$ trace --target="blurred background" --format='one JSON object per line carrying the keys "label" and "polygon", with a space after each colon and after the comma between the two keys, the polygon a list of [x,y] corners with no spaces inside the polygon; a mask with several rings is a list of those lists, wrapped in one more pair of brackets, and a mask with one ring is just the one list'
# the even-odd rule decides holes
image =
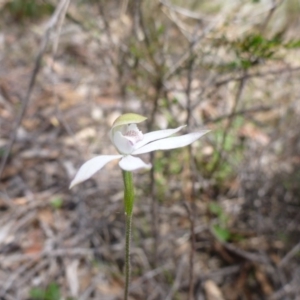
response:
{"label": "blurred background", "polygon": [[111,163],[89,180],[70,191],[67,187],[80,165],[95,154],[116,154],[108,138],[108,131],[113,121],[123,112],[135,112],[149,117],[140,128],[144,132],[187,124],[185,131],[190,132],[206,128],[212,131],[189,148],[144,155],[143,160],[153,162],[152,171],[135,173],[136,197],[133,222],[131,299],[176,300],[300,299],[300,14],[299,0],[143,0],[108,1],[104,0],[0,0],[0,156],[1,160],[0,205],[0,300],[122,299],[123,289],[124,244],[123,183],[118,163]]}

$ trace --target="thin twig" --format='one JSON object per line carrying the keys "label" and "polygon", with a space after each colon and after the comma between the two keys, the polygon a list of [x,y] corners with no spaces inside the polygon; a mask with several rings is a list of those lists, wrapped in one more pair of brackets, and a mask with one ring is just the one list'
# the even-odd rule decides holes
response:
{"label": "thin twig", "polygon": [[126,14],[126,13],[128,6],[129,0],[123,0],[122,3],[120,11],[120,17],[121,17]]}
{"label": "thin twig", "polygon": [[[158,232],[158,213],[156,195],[155,189],[155,185],[154,166],[150,171],[150,193],[152,202],[151,203],[151,214],[152,224],[151,222],[152,229],[152,233],[154,238],[153,257],[153,267],[156,267],[157,259],[157,252],[159,235]],[[162,77],[160,77],[156,82],[155,88],[156,92],[153,101],[153,105],[151,114],[147,126],[149,132],[153,127],[155,116],[157,112],[159,99],[163,85],[162,84]],[[154,165],[155,157],[155,152],[151,152],[150,155],[150,162],[153,166]]]}
{"label": "thin twig", "polygon": [[[57,25],[56,35],[54,39],[52,50],[51,72],[52,80],[52,90],[53,96],[55,100],[55,106],[57,114],[58,119],[64,127],[68,134],[74,138],[74,133],[71,128],[67,123],[64,118],[63,114],[59,107],[59,98],[57,94],[56,86],[54,76],[54,66],[55,64],[57,51],[63,23],[65,19],[66,15],[70,2],[70,0],[66,0],[65,5],[60,15]],[[76,149],[79,151],[81,150]]]}
{"label": "thin twig", "polygon": [[228,250],[245,259],[250,261],[268,265],[271,265],[271,262],[268,256],[261,254],[249,252],[246,251],[236,247],[232,244],[228,243],[222,243],[223,246]]}
{"label": "thin twig", "polygon": [[23,261],[40,259],[44,257],[53,257],[84,256],[91,256],[95,254],[96,253],[102,252],[104,250],[101,248],[93,248],[95,249],[87,248],[65,248],[61,249],[54,249],[42,251],[38,253],[30,254],[18,254],[7,256],[0,257],[0,262],[6,260],[4,261],[8,261],[12,263],[16,263],[16,262],[20,263]]}
{"label": "thin twig", "polygon": [[36,263],[34,261],[30,261],[22,265],[14,272],[12,274],[7,280],[4,285],[0,293],[0,297],[3,297],[6,293],[11,287],[13,284],[18,278],[21,275],[31,267],[32,267],[33,263],[34,264]]}
{"label": "thin twig", "polygon": [[291,67],[287,66],[287,67],[275,69],[276,70],[272,70],[257,72],[250,73],[234,76],[230,77],[226,79],[223,79],[219,81],[216,81],[214,85],[217,87],[229,83],[233,81],[240,81],[244,78],[247,79],[255,77],[275,76],[280,74],[287,73],[296,72],[300,71],[300,66],[295,67]]}
{"label": "thin twig", "polygon": [[222,160],[224,151],[224,147],[229,131],[234,119],[233,117],[236,111],[238,105],[241,98],[244,87],[245,87],[246,81],[247,70],[244,70],[244,77],[242,77],[239,83],[235,99],[234,100],[234,104],[229,118],[228,123],[225,128],[223,133],[218,154],[218,156],[213,165],[211,171],[212,175],[215,172],[219,165]]}
{"label": "thin twig", "polygon": [[270,21],[276,10],[285,0],[280,0],[279,3],[276,3],[276,0],[272,0],[272,6],[268,13],[266,18],[261,27],[261,32],[263,33],[265,32]]}
{"label": "thin twig", "polygon": [[[274,293],[269,297],[269,300],[274,300],[287,299],[291,299],[287,297],[288,295],[295,296],[299,296],[300,288],[299,289],[300,273],[300,268],[297,268],[293,274],[293,278],[290,282],[286,284],[280,289]],[[300,299],[298,298],[292,298],[295,299]]]}
{"label": "thin twig", "polygon": [[36,80],[38,74],[41,66],[41,62],[47,47],[49,40],[51,32],[58,22],[59,22],[61,14],[64,10],[67,4],[68,6],[69,0],[61,0],[46,27],[44,35],[40,44],[40,48],[37,56],[35,62],[34,69],[33,69],[28,88],[25,96],[22,102],[21,110],[20,111],[15,125],[13,130],[11,134],[9,143],[5,150],[1,163],[0,170],[0,179],[3,172],[15,141],[16,139],[18,129],[20,126],[28,105]]}
{"label": "thin twig", "polygon": [[[192,184],[189,197],[191,202],[192,209],[191,210],[187,203],[185,203],[188,212],[190,223],[191,241],[191,245],[189,261],[189,285],[188,300],[192,300],[194,291],[194,265],[195,243],[196,245],[195,238],[194,212],[195,210],[194,199],[195,191],[195,182],[193,174],[193,163],[191,147],[189,145],[188,149],[189,155],[189,170],[190,174],[189,179]],[[195,37],[190,43],[190,57],[188,65],[187,82],[186,92],[187,100],[187,116],[186,123],[189,127],[192,114],[191,104],[192,104],[191,94],[191,90],[193,77],[193,66],[195,60],[193,50],[193,45],[196,41]],[[196,38],[196,32],[198,28],[196,26],[193,34]]]}
{"label": "thin twig", "polygon": [[153,278],[159,274],[163,273],[162,272],[170,270],[171,266],[171,265],[169,262],[155,269],[153,269],[149,271],[136,280],[135,280],[133,284],[131,285],[130,290],[133,290],[140,286],[144,281],[148,280]]}
{"label": "thin twig", "polygon": [[279,268],[280,266],[281,268],[289,262],[293,257],[299,253],[300,249],[300,242],[294,246],[283,258],[280,262],[279,264]]}
{"label": "thin twig", "polygon": [[169,2],[164,0],[160,0],[160,3],[165,6],[169,8],[171,10],[175,11],[175,12],[187,17],[201,21],[204,20],[208,19],[208,17],[204,15],[200,15],[199,13],[196,13],[190,10],[174,5],[173,4]]}
{"label": "thin twig", "polygon": [[185,261],[185,257],[183,256],[177,268],[176,267],[177,271],[176,277],[172,286],[168,294],[165,298],[165,300],[169,300],[173,299],[173,297],[176,291],[177,291],[181,281],[183,273],[184,267],[183,268]]}
{"label": "thin twig", "polygon": [[[154,242],[153,247],[153,254],[152,263],[154,268],[155,268],[157,263],[158,237],[159,239],[158,230],[158,211],[157,206],[158,206],[156,198],[155,185],[154,166],[150,171],[150,184],[149,189],[150,187],[151,207],[151,227]],[[153,152],[151,153],[150,154],[150,161],[153,166],[153,163],[155,159],[154,152]]]}
{"label": "thin twig", "polygon": [[218,24],[219,20],[217,20],[211,23],[211,24],[204,29],[201,35],[196,37],[195,39],[193,36],[193,40],[192,49],[190,49],[190,45],[186,52],[184,52],[182,56],[178,59],[178,61],[171,65],[173,66],[164,74],[164,80],[166,80],[173,76],[177,71],[189,57],[190,51],[195,49],[196,47],[208,33],[212,31],[215,27]]}
{"label": "thin twig", "polygon": [[228,113],[230,114],[225,114],[215,118],[206,120],[203,123],[204,125],[212,123],[216,123],[229,118],[235,117],[241,115],[246,115],[255,113],[260,112],[264,112],[269,111],[275,108],[275,106],[259,106],[251,108],[239,110],[234,112]]}
{"label": "thin twig", "polygon": [[189,285],[188,300],[192,300],[193,299],[194,289],[194,281],[195,283],[194,276],[194,261],[195,247],[196,249],[195,243],[196,245],[195,236],[195,223],[194,212],[195,204],[194,206],[192,202],[193,207],[192,210],[189,206],[185,201],[185,206],[188,213],[189,220],[190,222],[191,242],[191,246],[189,260]]}

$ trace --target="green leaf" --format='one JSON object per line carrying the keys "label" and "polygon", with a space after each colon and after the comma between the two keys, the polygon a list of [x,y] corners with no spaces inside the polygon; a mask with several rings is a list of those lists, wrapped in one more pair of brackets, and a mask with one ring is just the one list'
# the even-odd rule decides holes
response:
{"label": "green leaf", "polygon": [[30,298],[34,299],[35,300],[41,300],[45,299],[45,290],[44,290],[40,288],[35,288],[37,287],[30,289]]}
{"label": "green leaf", "polygon": [[59,300],[61,298],[60,294],[60,290],[58,285],[56,283],[52,283],[47,287],[45,300]]}
{"label": "green leaf", "polygon": [[209,204],[208,208],[211,213],[216,215],[217,216],[221,216],[223,214],[223,210],[221,206],[214,202],[213,202],[209,203]]}
{"label": "green leaf", "polygon": [[161,24],[162,25],[158,26],[157,31],[157,35],[162,35],[165,31],[165,26]]}
{"label": "green leaf", "polygon": [[285,44],[285,46],[287,49],[291,49],[298,48],[300,47],[300,40],[293,40],[295,41],[291,41]]}
{"label": "green leaf", "polygon": [[212,228],[213,233],[216,237],[218,239],[223,242],[225,242],[229,240],[231,236],[230,231],[228,229],[220,227],[219,225],[213,225]]}
{"label": "green leaf", "polygon": [[46,289],[38,288],[40,287],[35,287],[30,290],[30,297],[35,300],[60,300],[61,298],[59,285],[55,283],[50,283]]}
{"label": "green leaf", "polygon": [[53,198],[52,198],[50,202],[53,208],[54,207],[56,209],[60,209],[62,207],[63,203],[63,201],[61,197],[55,197]]}

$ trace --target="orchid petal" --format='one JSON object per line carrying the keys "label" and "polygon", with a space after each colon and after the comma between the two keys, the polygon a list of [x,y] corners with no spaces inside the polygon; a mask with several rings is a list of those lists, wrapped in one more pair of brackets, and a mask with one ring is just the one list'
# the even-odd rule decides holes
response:
{"label": "orchid petal", "polygon": [[120,131],[117,131],[113,136],[113,143],[119,152],[123,154],[131,154],[131,153],[134,149],[133,145],[134,143],[131,138],[128,138],[123,135]]}
{"label": "orchid petal", "polygon": [[186,126],[187,125],[184,125],[174,129],[168,129],[155,131],[148,133],[144,134],[143,139],[135,144],[134,149],[138,149],[147,144],[153,141],[165,138],[170,136],[176,133]]}
{"label": "orchid petal", "polygon": [[203,130],[201,131],[180,136],[172,137],[167,138],[152,142],[132,152],[133,155],[146,153],[157,150],[167,150],[184,147],[191,144],[192,143],[201,137],[208,132],[210,131],[208,130]]}
{"label": "orchid petal", "polygon": [[122,157],[122,155],[100,155],[102,156],[97,156],[89,160],[82,165],[78,171],[75,177],[71,183],[69,188],[71,189],[71,188],[80,183],[88,179],[92,176],[98,171],[105,165],[109,162],[113,160],[118,159]]}
{"label": "orchid petal", "polygon": [[124,157],[119,161],[119,165],[123,170],[128,171],[132,171],[140,169],[149,169],[153,166],[151,164],[147,164],[137,157],[134,157],[129,155]]}

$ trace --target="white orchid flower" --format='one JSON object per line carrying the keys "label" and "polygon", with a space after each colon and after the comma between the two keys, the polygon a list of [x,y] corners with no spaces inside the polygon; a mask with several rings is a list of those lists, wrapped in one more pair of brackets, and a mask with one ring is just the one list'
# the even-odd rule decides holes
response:
{"label": "white orchid flower", "polygon": [[114,145],[120,154],[118,155],[103,155],[97,156],[89,160],[82,165],[70,185],[70,188],[88,179],[101,169],[108,163],[113,160],[120,159],[119,164],[120,168],[126,171],[132,171],[144,168],[145,169],[150,169],[152,164],[147,164],[137,157],[134,156],[158,150],[168,150],[183,147],[189,145],[210,131],[208,130],[201,130],[197,132],[186,134],[181,136],[169,137],[181,130],[186,125],[173,129],[159,130],[144,134],[138,129],[137,124],[146,120],[147,118],[137,114],[129,113],[130,114],[125,114],[116,119],[109,134],[111,140]]}

